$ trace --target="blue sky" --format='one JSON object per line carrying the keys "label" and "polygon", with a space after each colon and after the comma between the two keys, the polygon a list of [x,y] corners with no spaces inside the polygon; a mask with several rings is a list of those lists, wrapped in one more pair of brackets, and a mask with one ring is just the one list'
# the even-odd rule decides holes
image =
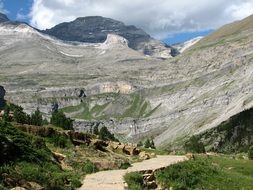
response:
{"label": "blue sky", "polygon": [[[30,12],[32,6],[33,0],[3,0],[4,10],[8,11],[6,13],[9,19],[14,20],[18,20],[23,21],[29,23],[29,19],[28,16]],[[24,18],[21,18],[21,16],[22,14]],[[19,18],[16,17],[20,16],[19,17]]]}
{"label": "blue sky", "polygon": [[124,0],[0,0],[0,10],[4,11],[11,20],[16,20],[26,22],[37,28],[42,29],[50,28],[62,22],[71,21],[78,17],[91,16],[102,16],[122,21],[128,25],[134,25],[145,30],[149,34],[155,38],[162,40],[168,44],[172,44],[185,41],[200,36],[204,36],[223,25],[231,22],[245,18],[253,13],[253,0],[194,0],[179,0],[175,1],[163,0],[138,0],[134,1]]}
{"label": "blue sky", "polygon": [[190,32],[182,32],[173,34],[168,37],[162,40],[166,43],[169,44],[174,44],[184,42],[197,37],[201,36],[205,36],[209,34],[214,31],[213,29],[209,29],[209,30],[202,31]]}

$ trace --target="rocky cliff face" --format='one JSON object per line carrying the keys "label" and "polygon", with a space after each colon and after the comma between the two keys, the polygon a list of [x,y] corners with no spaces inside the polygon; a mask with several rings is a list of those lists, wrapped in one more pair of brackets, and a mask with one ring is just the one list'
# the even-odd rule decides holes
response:
{"label": "rocky cliff face", "polygon": [[1,13],[0,14],[0,23],[9,21],[9,20],[7,16]]}
{"label": "rocky cliff face", "polygon": [[170,57],[170,48],[165,47],[165,45],[159,41],[152,38],[145,32],[143,30],[131,25],[132,26],[128,26],[123,23],[119,21],[108,18],[97,16],[93,16],[91,17],[86,17],[78,18],[71,22],[66,23],[62,23],[50,29],[41,32],[45,33],[55,37],[62,40],[69,41],[74,41],[90,43],[103,43],[107,38],[107,34],[115,34],[124,38],[128,40],[128,44],[130,48],[137,50],[147,55],[152,55],[157,56],[161,55],[163,57]]}
{"label": "rocky cliff face", "polygon": [[4,99],[6,91],[5,90],[3,86],[0,86],[0,110],[4,108],[5,104],[5,100]]}

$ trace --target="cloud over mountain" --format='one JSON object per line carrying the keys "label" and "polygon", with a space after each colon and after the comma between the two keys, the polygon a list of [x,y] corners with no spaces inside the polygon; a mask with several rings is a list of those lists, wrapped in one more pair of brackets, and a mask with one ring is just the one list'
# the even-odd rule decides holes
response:
{"label": "cloud over mountain", "polygon": [[186,31],[198,31],[212,28],[216,28],[226,23],[243,18],[253,13],[253,1],[251,0],[200,0],[179,0],[175,1],[155,0],[136,0],[134,1],[124,0],[48,0],[34,0],[30,16],[32,25],[41,29],[49,28],[61,22],[74,20],[76,17],[93,16],[98,15],[115,19],[125,22],[127,24],[132,24],[142,28],[154,37],[162,38],[175,32]]}

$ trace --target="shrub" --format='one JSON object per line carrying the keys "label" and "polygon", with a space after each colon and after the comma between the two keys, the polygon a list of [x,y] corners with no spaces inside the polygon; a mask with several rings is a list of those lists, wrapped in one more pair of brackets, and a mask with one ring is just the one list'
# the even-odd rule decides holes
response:
{"label": "shrub", "polygon": [[219,171],[215,166],[214,167],[210,161],[202,159],[196,159],[198,160],[193,160],[182,162],[184,163],[179,163],[166,168],[163,170],[158,172],[156,176],[158,182],[163,185],[164,188],[168,188],[169,189],[171,187],[176,190],[197,189],[206,189],[201,185],[202,181],[204,181],[209,179],[214,175],[220,175]]}
{"label": "shrub", "polygon": [[[1,142],[3,139],[4,145],[3,147],[7,148],[5,152],[5,149],[1,149],[0,151],[4,151],[4,152],[0,152],[1,153],[1,157],[5,155],[6,156],[11,158],[6,160],[7,161],[15,161],[16,159],[20,160],[24,160],[34,162],[41,162],[52,159],[51,158],[51,152],[47,147],[42,145],[43,143],[37,141],[42,141],[37,139],[37,137],[25,134],[8,123],[1,123],[0,121],[0,134]],[[40,144],[40,147],[37,145]],[[7,147],[5,146],[8,145]]]}
{"label": "shrub", "polygon": [[184,147],[187,152],[198,153],[205,153],[205,148],[203,143],[198,141],[200,140],[197,137],[193,136],[185,143]]}
{"label": "shrub", "polygon": [[151,139],[146,139],[146,141],[144,143],[144,147],[146,148],[150,148],[155,149],[155,147],[153,139],[149,140]]}
{"label": "shrub", "polygon": [[251,160],[253,160],[253,146],[249,148],[248,153],[248,158]]}
{"label": "shrub", "polygon": [[55,147],[66,148],[68,143],[68,141],[67,137],[61,136],[62,135],[57,135],[51,138]]}
{"label": "shrub", "polygon": [[125,162],[120,165],[120,169],[126,169],[130,167],[132,165],[128,162]]}
{"label": "shrub", "polygon": [[140,174],[136,172],[131,172],[133,173],[129,173],[124,176],[124,179],[128,185],[129,189],[132,190],[142,190],[143,188],[144,183],[143,182],[143,176]]}
{"label": "shrub", "polygon": [[87,174],[89,174],[94,173],[98,171],[97,167],[90,161],[88,159],[87,163],[86,161],[82,168],[82,171]]}

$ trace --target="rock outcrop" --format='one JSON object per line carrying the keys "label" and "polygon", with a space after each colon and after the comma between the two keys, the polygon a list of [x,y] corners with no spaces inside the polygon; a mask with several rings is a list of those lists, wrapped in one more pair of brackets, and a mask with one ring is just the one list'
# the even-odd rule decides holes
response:
{"label": "rock outcrop", "polygon": [[9,21],[8,17],[4,14],[0,13],[0,23],[7,22]]}
{"label": "rock outcrop", "polygon": [[4,108],[5,104],[5,100],[4,99],[6,92],[3,86],[0,86],[0,110],[2,110]]}

